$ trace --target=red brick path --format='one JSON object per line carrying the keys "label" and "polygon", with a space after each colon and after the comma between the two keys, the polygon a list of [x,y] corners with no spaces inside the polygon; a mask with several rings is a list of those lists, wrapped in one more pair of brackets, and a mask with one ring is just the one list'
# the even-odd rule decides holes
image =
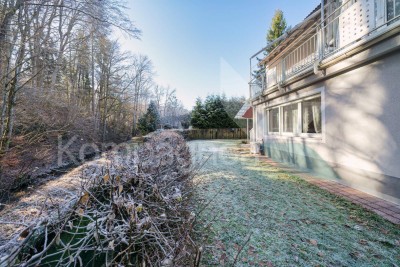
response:
{"label": "red brick path", "polygon": [[395,224],[400,224],[400,205],[393,203],[371,195],[360,191],[350,187],[331,180],[327,180],[315,177],[308,173],[304,172],[299,172],[299,170],[287,166],[276,162],[264,156],[256,156],[259,158],[267,162],[272,165],[279,167],[281,169],[297,176],[312,184],[317,186],[334,194],[340,196],[373,212],[381,216],[386,219]]}

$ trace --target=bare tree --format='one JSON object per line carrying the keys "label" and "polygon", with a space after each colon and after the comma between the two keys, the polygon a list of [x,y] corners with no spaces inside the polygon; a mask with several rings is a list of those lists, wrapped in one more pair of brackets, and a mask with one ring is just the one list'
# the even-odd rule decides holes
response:
{"label": "bare tree", "polygon": [[165,90],[162,86],[158,85],[155,85],[153,90],[155,102],[157,105],[157,106],[159,113],[162,109],[162,101],[165,91]]}
{"label": "bare tree", "polygon": [[152,86],[153,80],[153,75],[154,75],[152,62],[150,60],[147,56],[137,55],[132,58],[132,71],[131,75],[133,79],[133,116],[132,133],[134,136],[138,134],[138,128],[137,126],[139,117],[143,112],[146,108],[139,102],[143,96],[148,90]]}
{"label": "bare tree", "polygon": [[[101,45],[100,40],[108,39],[113,29],[117,28],[132,37],[139,38],[140,32],[123,12],[125,7],[117,0],[108,0],[100,1],[90,0],[84,1],[62,0],[32,0],[28,1],[18,0],[0,0],[0,83],[1,103],[0,136],[0,152],[8,149],[11,142],[15,117],[15,108],[19,92],[27,88],[36,93],[38,97],[47,96],[51,99],[57,98],[61,101],[65,99],[68,104],[91,110],[95,128],[101,121],[103,128],[102,133],[105,133],[106,115],[98,113],[100,101],[107,102],[109,96],[108,83],[99,85],[95,74],[100,68],[102,73],[106,70],[96,59]],[[103,90],[105,97],[96,91],[96,87]],[[107,104],[101,111],[107,113]],[[109,79],[108,75],[105,80]]]}

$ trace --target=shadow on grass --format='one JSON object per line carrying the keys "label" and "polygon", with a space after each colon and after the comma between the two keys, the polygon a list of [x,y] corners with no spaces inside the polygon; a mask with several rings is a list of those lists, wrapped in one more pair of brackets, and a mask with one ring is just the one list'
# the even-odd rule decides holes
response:
{"label": "shadow on grass", "polygon": [[[207,238],[213,248],[205,251],[204,264],[208,266],[213,264],[220,265],[232,263],[245,239],[251,233],[251,240],[243,250],[238,261],[239,266],[267,266],[268,262],[276,266],[288,265],[305,266],[315,265],[332,266],[392,266],[400,263],[399,252],[400,229],[377,215],[362,208],[348,201],[321,189],[293,175],[267,163],[258,158],[230,155],[227,149],[236,143],[214,142],[201,143],[199,151],[213,150],[218,151],[218,155],[213,154],[204,167],[202,175],[196,179],[201,180],[196,195],[201,199],[211,201],[209,207],[200,217],[200,221],[205,224],[212,220],[211,228],[212,234]],[[216,196],[214,195],[221,187],[222,191]]]}

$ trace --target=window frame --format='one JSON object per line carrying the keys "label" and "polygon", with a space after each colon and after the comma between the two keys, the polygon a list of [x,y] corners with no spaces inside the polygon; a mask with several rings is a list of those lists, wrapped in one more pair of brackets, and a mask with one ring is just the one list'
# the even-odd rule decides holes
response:
{"label": "window frame", "polygon": [[[318,90],[310,94],[304,95],[296,99],[286,101],[286,102],[271,106],[265,109],[266,118],[264,122],[266,126],[265,134],[268,136],[285,137],[296,137],[308,139],[325,140],[325,110],[324,89]],[[303,133],[302,131],[303,116],[302,112],[304,102],[317,98],[321,98],[321,133]],[[297,118],[297,124],[294,128],[294,132],[283,132],[283,107],[287,106],[297,104],[297,111],[298,109]],[[279,112],[279,132],[269,132],[269,111],[278,108]]]}
{"label": "window frame", "polygon": [[[280,106],[276,106],[274,107],[268,108],[266,111],[266,131],[268,135],[280,135],[281,133],[281,108]],[[270,112],[275,109],[278,109],[278,131],[276,132],[271,132],[270,129]]]}
{"label": "window frame", "polygon": [[385,13],[386,17],[386,21],[390,21],[394,19],[400,15],[400,14],[397,14],[396,3],[398,1],[400,1],[400,0],[393,0],[393,7],[392,5],[393,11],[393,17],[391,18],[389,18],[388,8],[389,6],[388,0],[384,0]]}
{"label": "window frame", "polygon": [[[324,110],[323,105],[322,94],[317,94],[319,95],[315,95],[301,99],[300,121],[299,126],[300,132],[299,132],[301,137],[319,138],[320,137],[325,133],[324,120],[324,114],[323,116]],[[303,102],[315,99],[320,97],[321,101],[321,133],[303,133],[302,125],[303,121]]]}
{"label": "window frame", "polygon": [[[300,131],[299,133],[299,110],[301,113],[301,100],[296,100],[298,101],[293,101],[283,104],[280,106],[282,110],[281,114],[282,128],[282,135],[288,136],[292,136],[302,132]],[[285,132],[284,129],[284,120],[283,116],[284,116],[283,108],[289,106],[294,105],[297,104],[297,124],[293,126],[294,130],[293,132]]]}

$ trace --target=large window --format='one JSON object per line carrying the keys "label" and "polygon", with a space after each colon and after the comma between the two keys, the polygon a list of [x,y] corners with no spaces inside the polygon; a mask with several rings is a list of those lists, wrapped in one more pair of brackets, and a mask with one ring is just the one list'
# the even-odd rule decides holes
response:
{"label": "large window", "polygon": [[386,0],[387,8],[387,19],[388,21],[393,19],[398,16],[400,16],[400,0]]}
{"label": "large window", "polygon": [[305,133],[321,133],[321,97],[320,97],[312,99],[302,102],[302,132]]}
{"label": "large window", "polygon": [[269,120],[268,121],[268,131],[271,132],[275,133],[279,132],[279,108],[276,108],[269,110],[268,115]]}
{"label": "large window", "polygon": [[295,104],[291,104],[283,107],[282,109],[283,123],[283,132],[290,133],[295,133],[298,123],[298,105],[296,102]]}
{"label": "large window", "polygon": [[320,94],[318,95],[293,101],[273,108],[266,111],[266,120],[268,127],[267,132],[271,134],[296,135],[307,137],[317,137],[322,134],[323,128],[322,121],[323,123],[322,99]]}

